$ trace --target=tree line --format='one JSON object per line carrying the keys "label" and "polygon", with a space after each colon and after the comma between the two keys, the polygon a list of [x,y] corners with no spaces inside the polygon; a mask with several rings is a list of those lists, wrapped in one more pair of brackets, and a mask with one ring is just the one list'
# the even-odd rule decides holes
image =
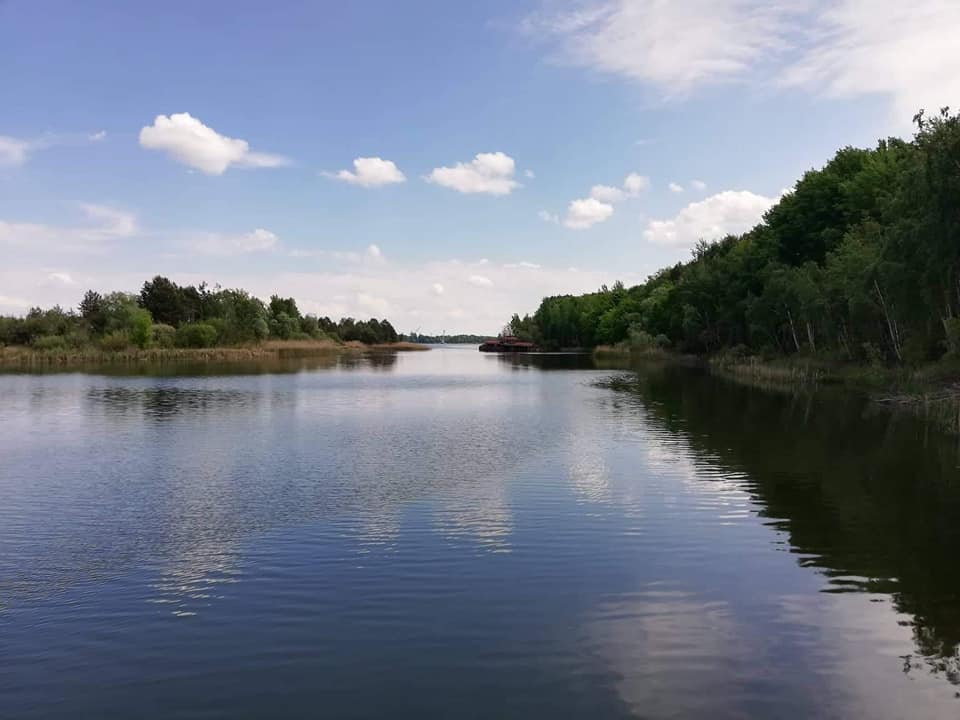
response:
{"label": "tree line", "polygon": [[622,344],[631,348],[660,347],[691,353],[736,352],[773,355],[807,355],[848,361],[917,364],[960,353],[960,116],[945,108],[933,116],[917,113],[913,140],[883,139],[872,149],[842,148],[822,169],[809,171],[747,233],[699,241],[690,260],[661,270],[642,284],[627,289],[621,282],[581,296],[546,297],[534,314],[510,319],[509,332],[549,348]]}
{"label": "tree line", "polygon": [[307,340],[358,341],[365,344],[395,343],[400,338],[388,320],[343,318],[339,321],[300,312],[294,298],[272,295],[268,304],[241,289],[224,289],[206,284],[181,286],[165,277],[157,276],[144,283],[139,294],[116,292],[103,294],[90,290],[85,293],[77,309],[64,309],[58,306],[49,309],[33,308],[23,317],[0,316],[0,345],[19,345],[48,350],[96,346],[106,350],[120,350],[129,347],[206,347],[255,343],[271,338],[283,340]]}

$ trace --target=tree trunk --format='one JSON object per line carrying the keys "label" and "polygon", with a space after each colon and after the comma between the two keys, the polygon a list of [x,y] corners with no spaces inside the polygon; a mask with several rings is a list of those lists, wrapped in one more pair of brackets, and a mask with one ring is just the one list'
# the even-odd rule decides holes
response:
{"label": "tree trunk", "polygon": [[896,322],[892,317],[885,300],[877,280],[875,278],[874,286],[880,301],[887,325],[894,351],[898,361],[902,364],[902,356],[900,338]]}
{"label": "tree trunk", "polygon": [[791,331],[792,338],[794,342],[796,350],[799,354],[801,347],[798,338],[792,314],[788,308],[787,311],[787,315]]}
{"label": "tree trunk", "polygon": [[812,352],[816,353],[815,335],[812,324],[809,320],[806,320],[805,323],[808,341],[810,345]]}

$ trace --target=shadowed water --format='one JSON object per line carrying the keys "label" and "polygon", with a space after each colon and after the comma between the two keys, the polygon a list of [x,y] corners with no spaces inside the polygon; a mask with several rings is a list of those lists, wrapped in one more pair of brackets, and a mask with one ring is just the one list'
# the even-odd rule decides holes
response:
{"label": "shadowed water", "polygon": [[574,355],[499,357],[447,346],[428,353],[291,360],[247,367],[155,367],[135,373],[101,368],[74,374],[0,375],[0,718],[476,717],[945,718],[960,715],[960,564],[960,476],[957,445],[910,420],[876,412],[857,397],[840,393],[796,395],[745,388],[689,370],[646,368],[637,373],[595,368],[589,358]]}

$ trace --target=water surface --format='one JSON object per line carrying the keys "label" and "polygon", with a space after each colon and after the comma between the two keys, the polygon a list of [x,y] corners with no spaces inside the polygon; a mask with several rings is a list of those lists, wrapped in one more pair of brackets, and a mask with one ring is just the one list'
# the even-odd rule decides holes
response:
{"label": "water surface", "polygon": [[449,346],[427,353],[289,361],[246,367],[182,367],[0,376],[0,718],[477,717],[943,718],[960,716],[960,476],[957,446],[909,420],[879,413],[857,397],[838,393],[794,394],[745,388],[692,371],[647,367],[637,374],[595,367],[584,356],[500,357]]}

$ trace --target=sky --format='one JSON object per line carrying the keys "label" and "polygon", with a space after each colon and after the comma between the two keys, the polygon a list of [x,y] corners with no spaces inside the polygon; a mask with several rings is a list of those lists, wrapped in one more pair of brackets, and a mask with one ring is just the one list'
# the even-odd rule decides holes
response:
{"label": "sky", "polygon": [[494,333],[515,313],[533,312],[544,295],[587,292],[618,280],[634,285],[661,267],[685,259],[696,242],[748,229],[806,170],[821,166],[842,146],[872,146],[881,136],[908,136],[915,111],[960,104],[960,3],[950,0],[778,0],[489,0],[482,2],[355,0],[348,2],[165,2],[0,0],[0,313],[22,314],[33,305],[75,307],[86,289],[135,291],[157,273],[181,283],[206,283],[295,297],[302,311],[334,317],[387,318],[402,332]]}

